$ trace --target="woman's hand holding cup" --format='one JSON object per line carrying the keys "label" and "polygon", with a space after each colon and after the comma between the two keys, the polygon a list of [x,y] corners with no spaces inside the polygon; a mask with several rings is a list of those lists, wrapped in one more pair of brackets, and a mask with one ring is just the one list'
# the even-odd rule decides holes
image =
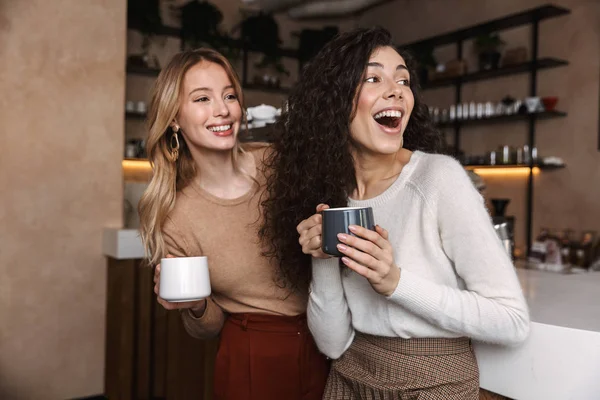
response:
{"label": "woman's hand holding cup", "polygon": [[375,231],[356,225],[351,225],[349,228],[353,235],[349,235],[341,233],[337,235],[340,242],[337,246],[338,250],[343,254],[342,261],[346,266],[366,278],[376,292],[385,296],[391,295],[397,288],[400,278],[400,269],[395,265],[392,246],[388,240],[388,232],[379,225],[375,225]]}
{"label": "woman's hand holding cup", "polygon": [[319,204],[316,208],[317,213],[302,221],[297,227],[297,231],[299,234],[299,243],[302,247],[303,253],[311,255],[312,257],[326,259],[331,257],[324,253],[321,248],[322,242],[322,216],[320,212],[325,209],[329,208],[329,206],[325,204]]}
{"label": "woman's hand holding cup", "polygon": [[[199,317],[203,314],[206,307],[206,298],[200,299],[196,299],[188,301],[170,301],[163,299],[160,295],[160,285],[161,265],[160,263],[155,267],[154,280],[155,285],[154,287],[154,291],[157,296],[158,303],[162,305],[166,310],[186,309],[190,309],[195,316]],[[177,258],[168,254],[166,258]]]}
{"label": "woman's hand holding cup", "polygon": [[380,226],[375,224],[373,211],[371,207],[352,207],[330,208],[320,208],[322,216],[322,237],[319,236],[323,252],[337,257],[341,257],[341,261],[349,268],[366,278],[377,293],[387,296],[391,295],[397,287],[400,277],[400,269],[395,265],[392,245],[388,239],[388,232]]}

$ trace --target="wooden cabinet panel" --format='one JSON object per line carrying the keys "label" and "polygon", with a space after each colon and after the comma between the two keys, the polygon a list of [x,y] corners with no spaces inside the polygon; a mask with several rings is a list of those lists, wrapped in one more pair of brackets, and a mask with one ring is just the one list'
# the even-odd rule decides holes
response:
{"label": "wooden cabinet panel", "polygon": [[133,260],[115,261],[108,262],[107,285],[106,345],[105,364],[105,393],[110,400],[131,399],[133,387],[134,359],[133,355],[134,337],[134,308],[135,264]]}
{"label": "wooden cabinet panel", "polygon": [[218,340],[200,340],[190,337],[184,328],[178,311],[166,311],[157,303],[153,290],[153,269],[142,264],[141,260],[118,260],[109,258],[107,265],[108,270],[105,381],[105,394],[111,400],[145,399],[204,400],[211,400],[213,368]]}

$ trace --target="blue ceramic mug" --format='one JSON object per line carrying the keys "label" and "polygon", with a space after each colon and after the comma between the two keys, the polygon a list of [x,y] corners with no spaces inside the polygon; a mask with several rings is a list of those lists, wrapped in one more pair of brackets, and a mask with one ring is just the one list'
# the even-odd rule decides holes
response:
{"label": "blue ceramic mug", "polygon": [[340,243],[337,237],[339,233],[352,234],[347,227],[350,225],[356,225],[364,227],[371,230],[375,230],[375,225],[372,207],[345,207],[341,208],[330,208],[321,211],[322,217],[322,251],[327,254],[338,257],[344,256],[336,247]]}

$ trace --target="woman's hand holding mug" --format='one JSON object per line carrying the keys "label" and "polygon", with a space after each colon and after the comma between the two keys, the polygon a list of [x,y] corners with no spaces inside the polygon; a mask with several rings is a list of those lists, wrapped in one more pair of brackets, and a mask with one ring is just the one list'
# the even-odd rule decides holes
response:
{"label": "woman's hand holding mug", "polygon": [[[155,285],[154,287],[154,291],[157,296],[158,303],[162,305],[166,310],[177,310],[190,309],[194,316],[198,317],[202,316],[206,308],[206,298],[198,300],[188,301],[180,301],[176,302],[168,301],[160,297],[160,280],[161,264],[159,263],[155,268],[154,281]],[[167,258],[176,258],[171,255],[167,255]]]}
{"label": "woman's hand holding mug", "polygon": [[303,252],[317,258],[327,258],[331,256],[341,257],[341,261],[349,268],[366,278],[377,293],[388,296],[394,292],[398,285],[400,277],[400,269],[395,265],[392,245],[388,240],[388,232],[380,226],[375,224],[372,208],[368,207],[351,207],[331,208],[325,204],[318,204],[317,213],[302,222],[297,226],[297,230],[300,235],[299,241]]}
{"label": "woman's hand holding mug", "polygon": [[338,250],[345,255],[340,259],[348,267],[366,278],[376,292],[385,296],[390,296],[397,288],[400,278],[400,269],[395,265],[392,246],[388,240],[388,232],[379,225],[375,225],[375,231],[356,225],[352,225],[348,228],[354,235],[338,234],[338,238],[341,243],[337,246]]}
{"label": "woman's hand holding mug", "polygon": [[300,235],[299,239],[299,243],[302,247],[303,253],[311,255],[312,257],[324,259],[326,258],[330,258],[330,256],[324,253],[321,248],[322,242],[322,216],[320,212],[325,209],[329,208],[329,206],[325,204],[319,204],[316,208],[317,213],[302,221],[297,227],[297,231]]}

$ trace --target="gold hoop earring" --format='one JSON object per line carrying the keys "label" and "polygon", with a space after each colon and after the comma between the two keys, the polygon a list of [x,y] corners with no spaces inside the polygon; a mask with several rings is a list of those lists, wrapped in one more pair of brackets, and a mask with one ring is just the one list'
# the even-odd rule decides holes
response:
{"label": "gold hoop earring", "polygon": [[170,139],[170,157],[172,162],[176,162],[179,156],[179,149],[180,145],[179,143],[178,136],[179,126],[172,130],[174,131]]}

